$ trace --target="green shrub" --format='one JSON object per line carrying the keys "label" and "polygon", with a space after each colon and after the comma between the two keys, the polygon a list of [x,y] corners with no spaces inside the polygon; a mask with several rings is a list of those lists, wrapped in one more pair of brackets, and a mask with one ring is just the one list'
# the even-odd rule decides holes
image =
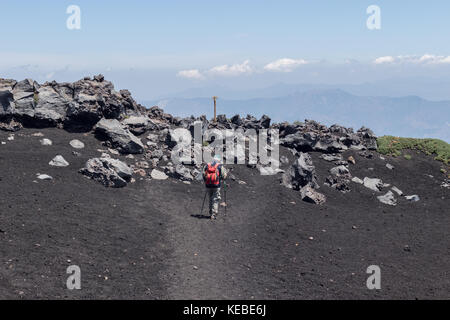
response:
{"label": "green shrub", "polygon": [[404,157],[405,159],[410,160],[412,159],[412,156],[408,154],[405,154]]}
{"label": "green shrub", "polygon": [[441,161],[447,165],[450,165],[450,145],[444,141],[437,139],[428,139],[405,138],[389,136],[382,136],[377,139],[378,148],[378,152],[382,154],[390,155],[395,156],[401,156],[403,150],[417,150],[422,152],[428,155],[434,155],[436,160]]}

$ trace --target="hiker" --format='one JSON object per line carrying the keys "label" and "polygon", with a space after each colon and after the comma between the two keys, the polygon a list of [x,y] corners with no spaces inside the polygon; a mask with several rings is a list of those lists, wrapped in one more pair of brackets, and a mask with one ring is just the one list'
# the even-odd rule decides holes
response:
{"label": "hiker", "polygon": [[215,220],[217,216],[219,207],[219,203],[221,199],[220,193],[220,189],[222,181],[226,179],[227,175],[226,170],[222,164],[220,156],[215,155],[212,162],[206,165],[203,170],[203,179],[209,195],[209,212],[211,220]]}

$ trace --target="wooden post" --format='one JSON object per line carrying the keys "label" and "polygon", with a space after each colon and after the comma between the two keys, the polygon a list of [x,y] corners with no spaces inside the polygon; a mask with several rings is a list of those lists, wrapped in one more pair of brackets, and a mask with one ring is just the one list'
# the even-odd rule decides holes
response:
{"label": "wooden post", "polygon": [[216,110],[217,112],[216,107],[216,102],[218,98],[217,96],[213,96],[214,104],[214,122],[216,122]]}

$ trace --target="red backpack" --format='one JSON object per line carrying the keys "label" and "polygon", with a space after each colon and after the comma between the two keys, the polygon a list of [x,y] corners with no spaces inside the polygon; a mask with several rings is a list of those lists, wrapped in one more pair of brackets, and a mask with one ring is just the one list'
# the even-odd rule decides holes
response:
{"label": "red backpack", "polygon": [[208,187],[219,187],[220,185],[220,173],[218,169],[220,164],[218,163],[217,163],[213,166],[210,162],[207,166],[205,173],[205,185]]}

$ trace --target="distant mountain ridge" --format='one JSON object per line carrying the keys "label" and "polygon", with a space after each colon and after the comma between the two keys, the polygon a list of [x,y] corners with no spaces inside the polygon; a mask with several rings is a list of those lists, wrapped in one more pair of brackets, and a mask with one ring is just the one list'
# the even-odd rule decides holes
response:
{"label": "distant mountain ridge", "polygon": [[[328,125],[337,123],[357,129],[362,126],[370,127],[378,135],[391,135],[423,138],[427,137],[440,139],[450,142],[450,101],[431,101],[415,96],[395,97],[373,96],[357,96],[340,89],[312,89],[276,97],[266,97],[247,99],[227,99],[226,96],[219,97],[218,106],[218,114],[225,114],[230,117],[235,114],[245,115],[250,114],[257,116],[267,113],[275,122],[288,121],[302,121],[306,119],[313,119]],[[149,101],[141,101],[143,105],[149,107],[156,105],[164,108],[167,112],[181,116],[198,115],[204,114],[211,118],[212,114],[212,98],[172,98]]]}

